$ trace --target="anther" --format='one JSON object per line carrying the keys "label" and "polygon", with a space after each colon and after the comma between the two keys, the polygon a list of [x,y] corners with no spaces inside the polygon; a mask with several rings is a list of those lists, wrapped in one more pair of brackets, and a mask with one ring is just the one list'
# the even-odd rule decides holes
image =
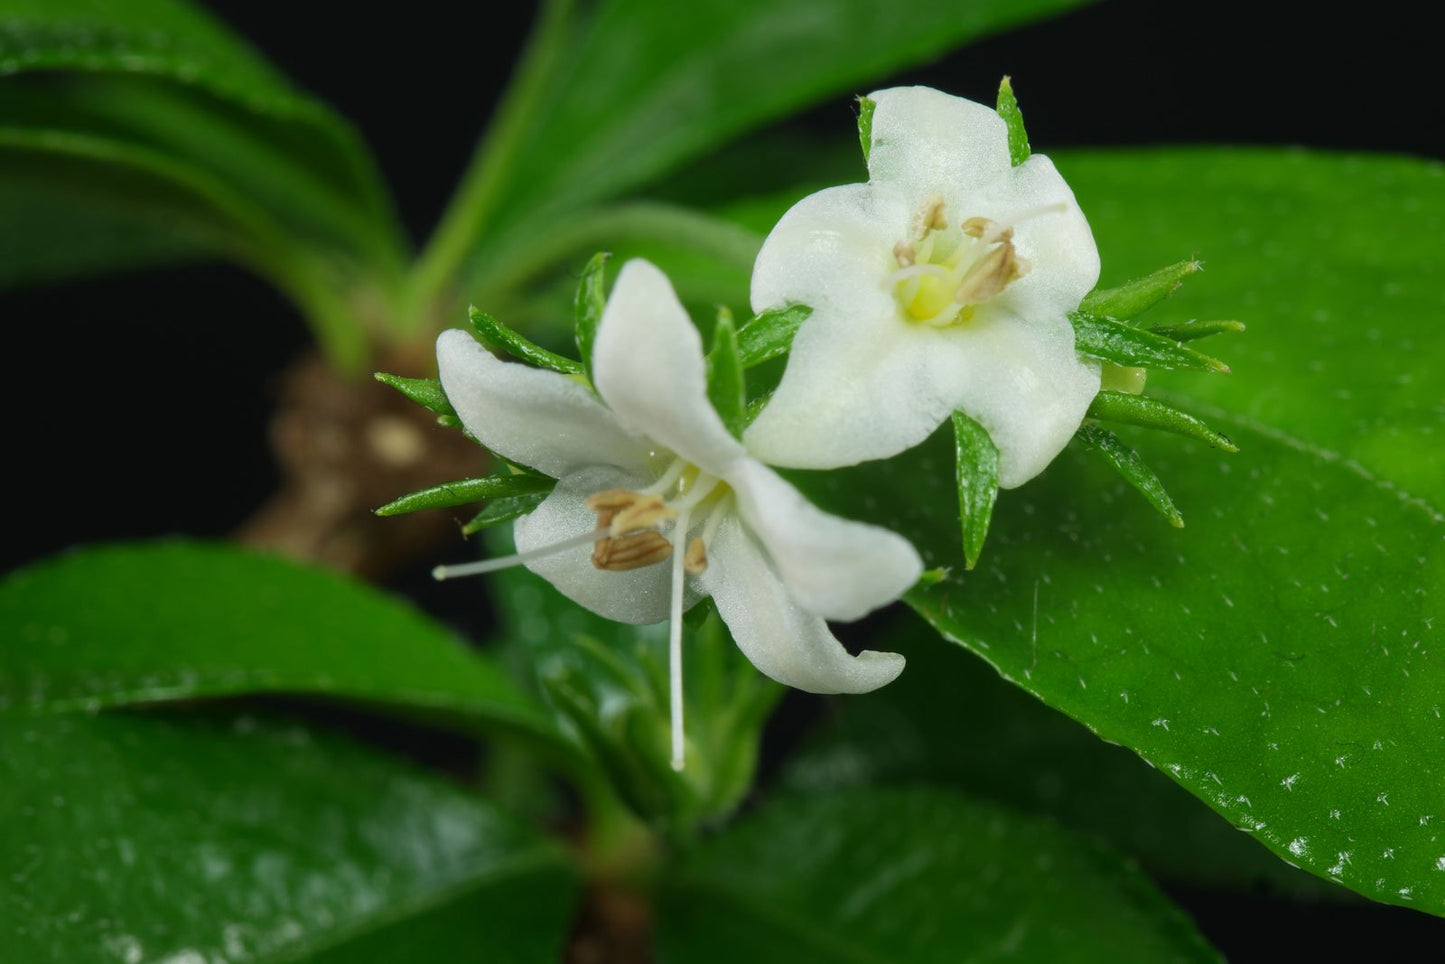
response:
{"label": "anther", "polygon": [[1026,274],[1029,268],[1028,262],[1018,256],[1012,242],[1004,241],[977,261],[966,273],[954,297],[955,302],[961,305],[982,304],[999,294],[1011,283]]}
{"label": "anther", "polygon": [[610,523],[610,534],[616,537],[638,529],[651,529],[665,521],[675,518],[677,514],[675,510],[669,507],[659,495],[639,495],[632,504],[617,511]]}
{"label": "anther", "polygon": [[912,236],[919,240],[926,238],[931,231],[947,229],[947,221],[944,215],[945,205],[941,197],[935,196],[926,200],[915,214],[912,227]]}
{"label": "anther", "polygon": [[1012,226],[1002,226],[990,219],[976,215],[964,221],[961,226],[964,234],[987,243],[998,241],[1008,242],[1012,240],[1014,230]]}
{"label": "anther", "polygon": [[706,549],[703,538],[699,536],[692,539],[687,548],[684,558],[684,569],[689,575],[698,576],[707,570],[708,563]]}
{"label": "anther", "polygon": [[912,243],[905,241],[900,241],[893,246],[893,256],[899,267],[904,268],[911,266],[916,262],[916,253]]}
{"label": "anther", "polygon": [[673,550],[670,541],[657,532],[651,529],[634,532],[618,537],[606,537],[595,542],[592,558],[593,565],[599,569],[616,572],[628,571],[652,565],[669,558]]}

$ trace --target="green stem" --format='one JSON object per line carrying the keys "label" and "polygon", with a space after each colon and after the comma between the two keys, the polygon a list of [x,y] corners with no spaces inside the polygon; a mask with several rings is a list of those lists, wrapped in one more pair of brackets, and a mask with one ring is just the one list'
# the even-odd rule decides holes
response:
{"label": "green stem", "polygon": [[534,120],[538,104],[562,61],[572,20],[573,0],[545,0],[512,81],[480,146],[474,155],[442,219],[419,258],[411,276],[406,324],[413,328],[424,326],[428,320],[424,309],[438,300],[438,295],[453,283],[482,228],[495,208],[528,124]]}

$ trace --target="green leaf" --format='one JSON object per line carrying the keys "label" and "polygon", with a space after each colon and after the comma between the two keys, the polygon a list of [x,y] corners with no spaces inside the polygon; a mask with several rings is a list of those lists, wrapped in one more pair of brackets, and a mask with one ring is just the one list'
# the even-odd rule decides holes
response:
{"label": "green leaf", "polygon": [[1076,311],[1069,314],[1075,333],[1075,346],[1079,354],[1124,366],[1134,366],[1168,370],[1177,369],[1207,372],[1229,372],[1230,368],[1220,361],[1183,346],[1177,342],[1110,317]]}
{"label": "green leaf", "polygon": [[790,349],[798,328],[812,313],[812,308],[806,305],[795,304],[767,309],[747,322],[738,332],[738,345],[744,368],[750,368],[786,354]]}
{"label": "green leaf", "polygon": [[966,568],[973,569],[981,554],[998,492],[998,450],[983,427],[962,412],[955,411],[952,418],[955,443],[956,475],[963,550]]}
{"label": "green leaf", "polygon": [[823,728],[787,765],[783,779],[788,788],[818,794],[856,786],[906,786],[922,782],[947,786],[1000,805],[1046,816],[1074,831],[1102,839],[1120,852],[1141,861],[1150,875],[1194,885],[1256,894],[1264,884],[1270,892],[1305,898],[1354,898],[1348,891],[1288,866],[1180,786],[1124,748],[1104,742],[1079,724],[1001,678],[986,662],[956,647],[940,646],[933,629],[910,612],[889,623],[886,633],[888,648],[904,654],[908,665],[898,680],[874,692],[839,701],[831,707]]}
{"label": "green leaf", "polygon": [[577,895],[576,875],[563,848],[479,800],[348,740],[299,725],[248,716],[126,715],[0,720],[0,906],[0,940],[7,958],[29,962],[258,960],[395,961],[423,948],[462,948],[491,960],[553,962],[562,951]]}
{"label": "green leaf", "polygon": [[550,492],[538,491],[493,499],[470,520],[462,529],[464,535],[471,535],[493,526],[514,520],[535,510]]}
{"label": "green leaf", "polygon": [[385,517],[399,515],[427,509],[446,508],[493,499],[538,493],[545,495],[556,484],[554,479],[532,473],[523,473],[470,478],[436,485],[401,497],[375,510],[376,515]]}
{"label": "green leaf", "polygon": [[474,307],[469,307],[469,316],[472,326],[483,343],[494,349],[506,352],[521,361],[537,367],[565,374],[583,374],[585,370],[581,363],[554,353],[535,344],[487,314]]}
{"label": "green leaf", "polygon": [[92,712],[105,707],[261,693],[279,693],[346,698],[429,716],[470,728],[481,723],[551,739],[553,732],[544,712],[483,655],[466,650],[452,634],[405,605],[334,574],[218,545],[172,542],[92,548],[59,556],[8,576],[0,585],[0,635],[15,642],[0,649],[0,715]]}
{"label": "green leaf", "polygon": [[1173,264],[1113,288],[1096,290],[1085,297],[1080,306],[1082,312],[1128,320],[1136,317],[1175,293],[1189,275],[1202,270],[1202,262],[1192,259]]}
{"label": "green leaf", "polygon": [[857,123],[859,139],[865,164],[868,162],[871,152],[871,131],[873,115],[876,108],[876,102],[866,96],[859,96],[856,101],[858,108]]}
{"label": "green leaf", "polygon": [[1207,321],[1192,320],[1184,322],[1152,326],[1148,330],[1155,334],[1180,342],[1191,341],[1220,334],[1239,333],[1245,331],[1245,325],[1237,321]]}
{"label": "green leaf", "polygon": [[778,799],[707,843],[681,871],[664,882],[658,957],[662,962],[895,962],[901,964],[985,959],[995,956],[1037,961],[1219,960],[1186,918],[1130,866],[1095,843],[1061,831],[1051,824],[938,790],[922,789],[853,791]]}
{"label": "green leaf", "polygon": [[606,302],[605,271],[610,254],[606,252],[600,252],[592,256],[584,269],[574,297],[574,325],[575,341],[580,358],[589,376],[591,376],[592,357],[596,334]]}
{"label": "green leaf", "polygon": [[1021,111],[1011,85],[1011,79],[1005,75],[1000,84],[997,100],[997,112],[1006,123],[1008,134],[1008,142],[1011,164],[1017,166],[1025,162],[1031,154],[1031,150]]}
{"label": "green leaf", "polygon": [[439,415],[456,417],[456,412],[446,396],[439,379],[433,378],[409,378],[383,372],[378,372],[373,375],[376,380],[393,388],[409,399]]}
{"label": "green leaf", "polygon": [[505,122],[479,151],[422,262],[422,286],[429,291],[486,291],[491,257],[534,242],[538,225],[568,221],[587,207],[632,190],[731,139],[824,98],[854,94],[869,83],[991,33],[1079,5],[1078,0],[980,0],[966,6],[935,0],[912,4],[906,16],[875,0],[811,0],[783,5],[755,1],[711,0],[690,5],[686,17],[649,0],[606,0],[568,18],[569,4],[548,4],[505,108]]}
{"label": "green leaf", "polygon": [[746,423],[746,393],[743,363],[738,342],[738,336],[729,311],[724,308],[719,310],[711,348],[706,357],[708,397],[730,433],[739,438]]}
{"label": "green leaf", "polygon": [[1233,453],[1239,450],[1229,439],[1212,430],[1201,420],[1156,399],[1129,393],[1103,390],[1098,393],[1086,413],[1089,418],[1135,425],[1167,431],[1196,439],[1216,448]]}
{"label": "green leaf", "polygon": [[1158,476],[1146,465],[1136,451],[1125,444],[1113,433],[1087,422],[1079,428],[1076,438],[1090,449],[1096,452],[1132,486],[1174,527],[1182,528],[1184,524],[1182,516],[1170,498]]}

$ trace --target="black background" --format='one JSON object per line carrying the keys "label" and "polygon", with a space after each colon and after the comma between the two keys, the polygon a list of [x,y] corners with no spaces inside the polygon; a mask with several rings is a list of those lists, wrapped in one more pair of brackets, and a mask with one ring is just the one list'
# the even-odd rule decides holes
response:
{"label": "black background", "polygon": [[[192,267],[0,294],[10,404],[6,491],[13,515],[0,560],[7,568],[78,542],[179,533],[221,537],[253,510],[277,482],[264,443],[265,423],[279,370],[309,341],[293,309],[262,283],[228,266]],[[1291,4],[1229,2],[1208,4],[1114,0],[973,45],[933,65],[882,81],[921,82],[982,101],[991,98],[1000,74],[1013,74],[1035,148],[1208,142],[1289,145],[1445,157],[1436,35],[1392,5],[1351,5],[1335,16]],[[371,15],[336,5],[229,1],[207,4],[298,82],[352,120],[375,151],[414,239],[423,238],[442,209],[506,78],[526,28],[526,9],[414,0]],[[1312,959],[1434,960],[1445,943],[1445,923],[1410,911],[1367,905],[1319,908],[1262,895],[1241,899],[1171,887],[1210,938],[1234,960]],[[846,95],[796,121],[827,134],[853,122]]]}

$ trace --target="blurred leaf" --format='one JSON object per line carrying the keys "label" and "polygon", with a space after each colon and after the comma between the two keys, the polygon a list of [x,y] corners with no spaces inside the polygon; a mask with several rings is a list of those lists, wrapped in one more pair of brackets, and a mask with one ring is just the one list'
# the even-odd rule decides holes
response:
{"label": "blurred leaf", "polygon": [[[203,182],[211,199],[224,196],[248,212],[244,222],[213,204],[204,206],[203,231],[183,230],[180,235],[200,252],[238,258],[297,298],[339,361],[358,363],[360,343],[347,344],[334,329],[387,322],[383,306],[398,285],[403,242],[385,189],[364,145],[347,125],[322,104],[297,92],[245,44],[202,11],[178,0],[124,0],[103,4],[80,0],[3,0],[0,4],[0,74],[14,75],[0,82],[1,178],[11,187],[44,198],[76,195],[114,219],[119,211],[142,251],[169,254],[154,239],[176,237],[175,207],[126,190],[104,171],[96,178],[71,164],[48,165],[55,151],[67,144],[94,144],[85,156],[96,166],[151,157],[146,172],[189,195]],[[51,227],[32,242],[44,245],[43,274],[29,277],[12,270],[5,280],[16,282],[144,263],[118,234],[104,250],[92,238],[78,258],[68,258],[64,242],[94,218],[69,219],[79,206],[63,200],[53,208]],[[346,310],[320,302],[352,299]],[[309,289],[329,288],[325,297]]]}
{"label": "blurred leaf", "polygon": [[808,0],[786,4],[708,0],[688,6],[686,17],[659,0],[606,0],[568,19],[566,3],[547,6],[506,108],[505,119],[479,153],[424,259],[423,287],[433,292],[454,284],[469,295],[493,286],[491,257],[527,244],[538,224],[572,220],[582,209],[637,187],[747,131],[826,97],[854,94],[874,80],[988,34],[1079,5],[1079,0],[980,0],[913,3],[902,16],[896,7],[873,0]]}
{"label": "blurred leaf", "polygon": [[1354,898],[1349,892],[1287,865],[1177,784],[1126,749],[1108,743],[1000,677],[986,662],[956,647],[940,646],[931,628],[915,615],[903,615],[888,626],[887,646],[906,655],[907,668],[897,681],[875,692],[832,703],[826,724],[806,747],[789,761],[783,780],[788,788],[821,794],[848,787],[931,783],[952,787],[1003,806],[1045,815],[1074,831],[1100,837],[1122,853],[1141,861],[1148,871],[1167,880],[1255,893],[1263,883],[1273,892],[1308,898]]}
{"label": "blurred leaf", "polygon": [[282,693],[346,698],[439,718],[464,727],[499,726],[554,740],[556,735],[544,711],[483,654],[466,650],[452,634],[402,603],[330,573],[218,545],[173,542],[89,548],[59,556],[8,576],[0,585],[0,635],[11,642],[0,649],[0,715],[90,712],[103,707],[259,693]]}
{"label": "blurred leaf", "polygon": [[1189,922],[1136,871],[1097,844],[1068,834],[1045,822],[935,789],[855,790],[779,799],[708,842],[680,872],[664,883],[658,955],[662,962],[883,962],[915,964],[999,958],[1045,961],[1219,960]]}
{"label": "blurred leaf", "polygon": [[0,720],[0,907],[0,944],[7,959],[44,964],[86,961],[395,961],[398,947],[464,949],[492,960],[538,962],[558,960],[576,897],[576,880],[563,849],[480,801],[340,737],[247,715],[232,719],[110,714],[104,716]]}

